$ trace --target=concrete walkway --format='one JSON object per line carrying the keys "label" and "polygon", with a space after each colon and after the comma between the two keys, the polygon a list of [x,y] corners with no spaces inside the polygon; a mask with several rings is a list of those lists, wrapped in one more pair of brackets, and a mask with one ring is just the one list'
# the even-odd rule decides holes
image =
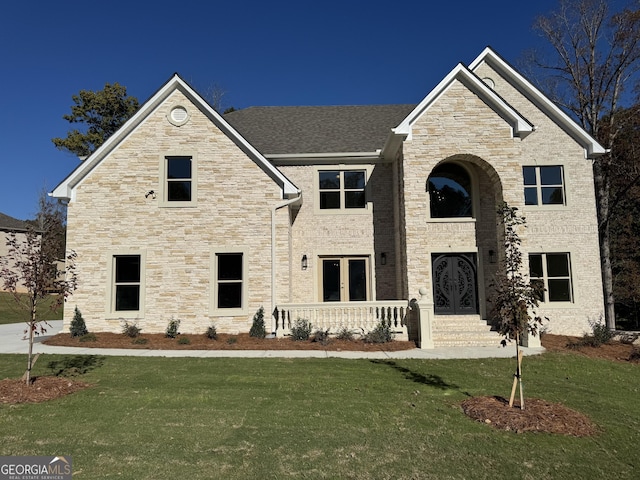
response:
{"label": "concrete walkway", "polygon": [[[42,343],[48,337],[61,332],[62,326],[62,321],[51,321],[46,335],[36,337],[33,349],[33,353],[87,355],[135,356],[146,357],[196,357],[203,358],[207,357],[230,358],[338,358],[361,359],[463,359],[492,358],[515,358],[515,346],[511,343],[505,348],[500,346],[492,347],[444,347],[428,350],[414,349],[395,352],[369,352],[302,350],[171,350],[115,349],[49,346]],[[28,342],[24,337],[25,323],[0,325],[0,354],[28,354]],[[523,348],[524,356],[540,354],[544,352],[543,348]]]}

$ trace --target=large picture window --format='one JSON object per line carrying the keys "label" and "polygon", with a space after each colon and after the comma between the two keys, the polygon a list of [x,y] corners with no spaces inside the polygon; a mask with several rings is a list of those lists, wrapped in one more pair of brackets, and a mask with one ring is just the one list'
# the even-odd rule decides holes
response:
{"label": "large picture window", "polygon": [[318,170],[319,180],[319,205],[321,210],[354,209],[362,209],[366,208],[366,197],[365,193],[366,181],[366,170]]}
{"label": "large picture window", "polygon": [[573,302],[570,257],[569,253],[542,253],[540,254],[530,254],[529,259],[530,279],[532,284],[536,284],[540,287],[540,301],[545,302]]}
{"label": "large picture window", "polygon": [[564,173],[562,166],[523,166],[524,187],[525,205],[565,205]]}

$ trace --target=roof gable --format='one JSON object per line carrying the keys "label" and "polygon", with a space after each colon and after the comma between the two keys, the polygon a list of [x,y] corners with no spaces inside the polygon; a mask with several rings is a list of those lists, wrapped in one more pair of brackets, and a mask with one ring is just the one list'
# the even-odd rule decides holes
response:
{"label": "roof gable", "polygon": [[447,91],[454,82],[459,82],[479,97],[502,118],[510,125],[514,136],[523,138],[533,131],[533,125],[505,101],[494,91],[479,78],[462,64],[458,64],[415,108],[393,131],[396,135],[411,136],[413,126],[418,119],[427,112],[432,105]]}
{"label": "roof gable", "polygon": [[608,151],[564,112],[495,52],[488,46],[469,66],[470,71],[476,71],[481,64],[485,63],[498,73],[512,86],[530,101],[585,149],[587,158],[593,158],[604,154]]}
{"label": "roof gable", "polygon": [[53,197],[71,199],[74,190],[93,169],[130,134],[169,97],[172,92],[178,90],[183,94],[197,107],[229,138],[268,175],[279,185],[283,192],[283,196],[299,195],[299,189],[268,161],[191,87],[178,74],[174,74],[171,79],[162,86],[124,125],[88,157],[50,193]]}

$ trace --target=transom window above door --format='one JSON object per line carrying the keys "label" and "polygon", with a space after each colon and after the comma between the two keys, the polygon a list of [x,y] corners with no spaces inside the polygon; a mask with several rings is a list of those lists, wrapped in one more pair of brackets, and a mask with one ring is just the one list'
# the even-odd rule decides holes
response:
{"label": "transom window above door", "polygon": [[319,206],[321,210],[339,210],[362,209],[366,208],[366,197],[365,193],[366,181],[366,170],[318,170],[318,176]]}
{"label": "transom window above door", "polygon": [[469,174],[465,168],[455,163],[445,163],[435,167],[428,179],[428,189],[430,204],[430,214],[431,218],[449,218],[472,217],[472,192],[471,179]]}

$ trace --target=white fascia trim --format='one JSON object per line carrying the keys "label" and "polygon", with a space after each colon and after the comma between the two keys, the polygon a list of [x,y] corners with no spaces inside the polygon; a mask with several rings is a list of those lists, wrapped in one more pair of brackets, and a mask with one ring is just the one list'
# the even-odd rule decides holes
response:
{"label": "white fascia trim", "polygon": [[536,105],[554,121],[566,131],[584,147],[587,158],[596,158],[608,152],[604,147],[545,95],[530,82],[520,74],[496,53],[490,47],[486,47],[483,51],[469,66],[470,71],[474,71],[484,62],[503,76],[507,81]]}
{"label": "white fascia trim", "polygon": [[234,129],[194,90],[175,73],[172,78],[151,97],[127,122],[90,156],[85,160],[53,190],[51,195],[56,198],[71,199],[74,193],[74,189],[106,155],[112,151],[117,145],[146,119],[174,90],[179,89],[195,104],[202,109],[209,118],[231,138],[257,163],[279,184],[283,191],[283,197],[297,196],[301,191],[278,170]]}
{"label": "white fascia trim", "polygon": [[397,135],[401,135],[410,136],[413,124],[456,80],[460,82],[480,97],[503,118],[511,124],[514,136],[523,138],[534,130],[533,125],[508,104],[492,90],[479,78],[462,64],[458,64],[423,100],[396,128],[391,130]]}

